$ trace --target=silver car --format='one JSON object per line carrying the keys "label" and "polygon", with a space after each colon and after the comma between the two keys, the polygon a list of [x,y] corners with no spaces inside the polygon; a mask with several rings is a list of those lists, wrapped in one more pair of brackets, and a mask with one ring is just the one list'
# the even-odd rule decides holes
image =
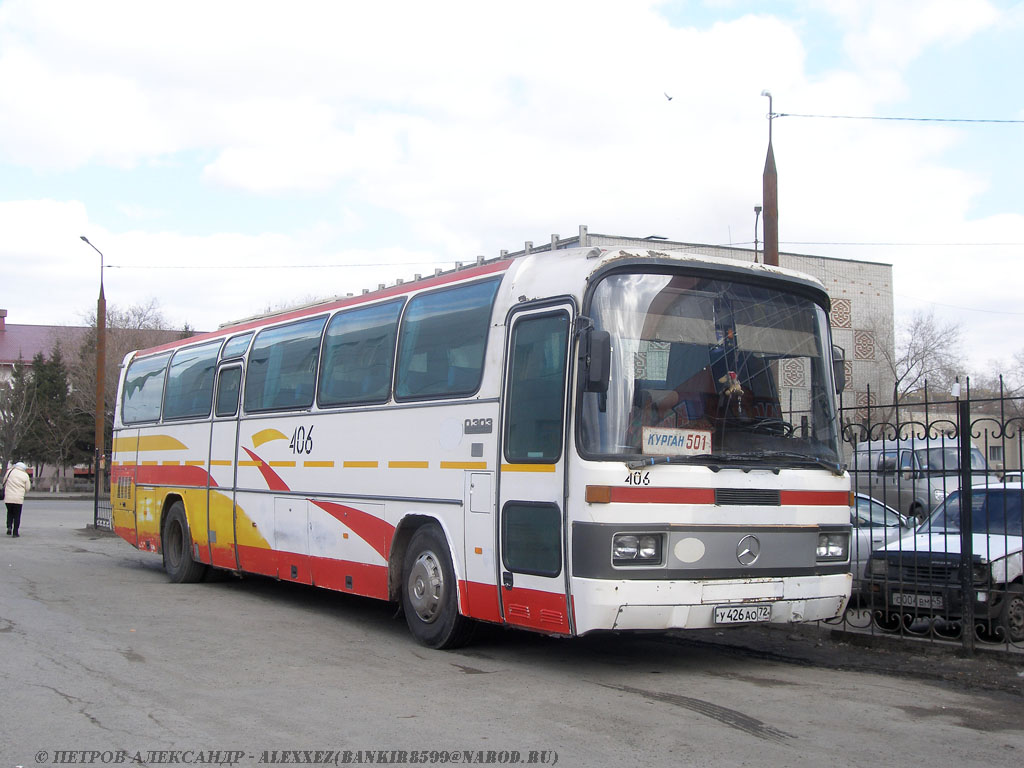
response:
{"label": "silver car", "polygon": [[868,559],[872,551],[909,533],[913,529],[910,521],[896,510],[863,493],[855,493],[855,505],[851,509],[851,523],[854,530],[851,545],[851,570],[854,581],[854,592],[857,592],[865,577]]}
{"label": "silver car", "polygon": [[[854,452],[853,471],[855,490],[867,494],[888,504],[908,516],[922,520],[949,495],[960,488],[960,470],[959,449],[955,441],[940,435],[934,439],[912,438],[893,440],[877,440],[858,444]],[[971,447],[971,460],[972,484],[996,485],[1000,481],[989,469],[981,451]]]}

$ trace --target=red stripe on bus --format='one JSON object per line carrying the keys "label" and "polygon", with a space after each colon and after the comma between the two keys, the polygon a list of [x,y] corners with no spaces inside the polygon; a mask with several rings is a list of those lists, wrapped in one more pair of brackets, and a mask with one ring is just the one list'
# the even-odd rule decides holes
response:
{"label": "red stripe on bus", "polygon": [[192,465],[141,465],[136,468],[135,484],[140,485],[160,485],[206,487],[208,483],[212,487],[217,487],[216,481],[212,478],[204,467]]}
{"label": "red stripe on bus", "polygon": [[388,567],[384,565],[375,565],[241,545],[238,548],[241,567],[243,571],[271,576],[283,580],[314,585],[328,589],[381,599],[388,600]]}
{"label": "red stripe on bus", "polygon": [[610,502],[632,503],[689,504],[715,504],[715,492],[713,488],[659,488],[649,487],[643,488],[614,486],[610,488],[611,494]]}
{"label": "red stripe on bus", "polygon": [[394,527],[381,518],[346,505],[331,502],[309,499],[312,503],[327,512],[365,541],[386,560],[389,556],[391,542],[395,531]]}
{"label": "red stripe on bus", "polygon": [[267,484],[269,490],[278,491],[286,491],[290,490],[277,473],[263,460],[247,448],[243,448],[253,461],[257,463],[257,467],[264,478]]}
{"label": "red stripe on bus", "polygon": [[848,507],[850,503],[850,494],[846,491],[824,491],[784,490],[780,492],[780,503],[785,506],[841,506]]}
{"label": "red stripe on bus", "polygon": [[501,590],[505,621],[511,625],[534,629],[538,631],[566,635],[570,634],[566,597],[564,593],[552,593],[529,589],[514,588]]}
{"label": "red stripe on bus", "polygon": [[[668,488],[611,486],[610,491],[610,501],[622,503],[698,504],[715,504],[715,488]],[[780,503],[785,506],[849,506],[849,492],[843,491],[781,490],[780,495]]]}
{"label": "red stripe on bus", "polygon": [[478,620],[497,623],[502,622],[498,594],[498,589],[497,585],[466,581],[459,581],[460,597],[460,612],[465,615]]}

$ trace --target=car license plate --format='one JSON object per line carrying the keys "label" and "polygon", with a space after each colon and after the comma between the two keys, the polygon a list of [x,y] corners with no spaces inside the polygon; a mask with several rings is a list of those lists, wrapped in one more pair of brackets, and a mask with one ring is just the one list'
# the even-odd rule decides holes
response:
{"label": "car license plate", "polygon": [[714,623],[719,624],[728,624],[745,623],[768,622],[771,618],[771,604],[753,604],[751,605],[723,606],[716,606],[714,612]]}
{"label": "car license plate", "polygon": [[944,602],[942,595],[903,593],[892,593],[891,601],[894,606],[911,607],[939,610],[944,609]]}

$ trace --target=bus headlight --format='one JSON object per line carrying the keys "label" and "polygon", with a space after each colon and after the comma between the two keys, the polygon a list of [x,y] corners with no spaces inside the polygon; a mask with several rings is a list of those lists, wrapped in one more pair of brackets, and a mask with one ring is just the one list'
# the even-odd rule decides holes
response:
{"label": "bus headlight", "polygon": [[660,564],[662,559],[663,539],[661,534],[623,534],[614,534],[612,542],[612,557],[614,565],[645,565]]}
{"label": "bus headlight", "polygon": [[818,542],[816,550],[816,559],[820,562],[837,562],[847,560],[849,551],[849,533],[827,532],[818,534]]}

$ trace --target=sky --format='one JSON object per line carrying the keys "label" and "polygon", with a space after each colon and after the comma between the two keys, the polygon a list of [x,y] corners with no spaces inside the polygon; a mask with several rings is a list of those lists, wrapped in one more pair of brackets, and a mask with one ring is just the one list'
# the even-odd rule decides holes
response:
{"label": "sky", "polygon": [[265,311],[362,290],[536,242],[575,235],[584,224],[597,233],[752,247],[768,134],[771,91],[773,147],[779,174],[780,250],[893,264],[897,326],[919,310],[962,325],[968,373],[989,375],[1024,347],[1024,123],[839,119],[835,116],[1024,121],[1024,2],[1008,0],[521,0],[517,2],[360,0],[222,1],[0,0],[0,302],[9,323],[82,325],[94,314],[101,270],[107,303],[121,309],[155,300],[170,325],[205,330]]}

